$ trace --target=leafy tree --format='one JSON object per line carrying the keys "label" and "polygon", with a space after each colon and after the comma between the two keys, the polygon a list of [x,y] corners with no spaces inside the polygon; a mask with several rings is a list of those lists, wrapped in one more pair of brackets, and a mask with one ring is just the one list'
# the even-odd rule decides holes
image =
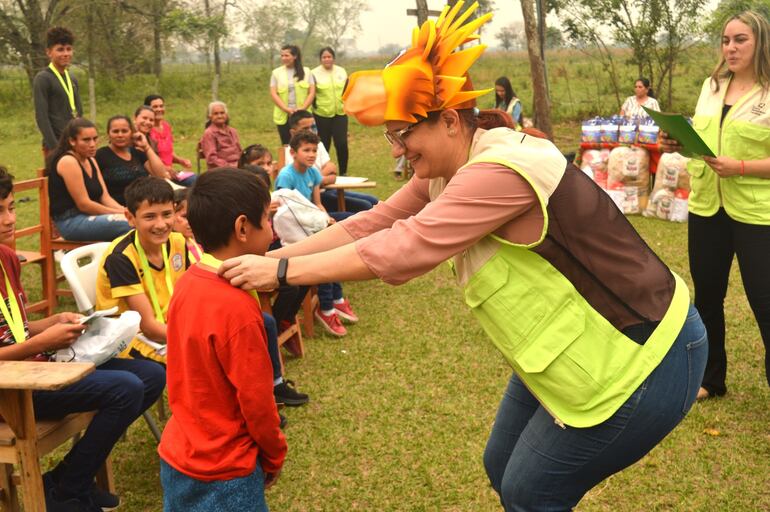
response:
{"label": "leafy tree", "polygon": [[367,3],[362,0],[336,0],[333,4],[333,8],[332,12],[328,12],[320,19],[319,28],[324,42],[336,49],[340,48],[344,37],[354,35],[360,32],[361,28],[360,19],[360,13],[369,9]]}
{"label": "leafy tree", "polygon": [[619,107],[621,98],[614,58],[611,48],[613,42],[627,47],[632,51],[631,62],[637,65],[638,76],[647,76],[659,92],[665,82],[669,82],[669,105],[671,76],[678,61],[686,55],[685,50],[697,41],[698,24],[707,0],[562,0],[553,4],[570,40],[579,47],[596,49],[594,55],[600,59],[608,70]]}
{"label": "leafy tree", "polygon": [[555,27],[550,26],[546,28],[545,40],[546,48],[550,49],[559,48],[564,45],[564,38],[561,30]]}
{"label": "leafy tree", "polygon": [[272,67],[274,63],[275,56],[279,53],[280,47],[287,42],[286,34],[293,26],[296,15],[295,14],[293,4],[285,0],[270,0],[249,11],[244,11],[242,19],[246,29],[252,36],[252,46],[261,54],[263,59]]}
{"label": "leafy tree", "polygon": [[735,15],[747,10],[752,10],[764,15],[765,19],[770,19],[770,0],[721,0],[714,11],[705,27],[705,33],[713,40],[720,40],[722,27],[728,19]]}
{"label": "leafy tree", "polygon": [[516,48],[520,46],[521,34],[522,30],[516,23],[512,23],[500,29],[496,35],[496,36],[504,50],[507,51]]}
{"label": "leafy tree", "polygon": [[20,63],[25,69],[30,85],[35,74],[49,63],[45,54],[46,44],[45,38],[47,29],[60,23],[70,7],[65,1],[51,0],[42,4],[36,0],[0,0],[0,47],[5,49],[4,54],[10,63]]}

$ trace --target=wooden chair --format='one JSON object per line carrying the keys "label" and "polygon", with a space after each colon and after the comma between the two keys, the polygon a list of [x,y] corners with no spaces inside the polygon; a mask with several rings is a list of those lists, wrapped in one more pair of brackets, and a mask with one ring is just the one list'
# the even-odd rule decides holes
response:
{"label": "wooden chair", "polygon": [[[26,307],[27,312],[39,312],[49,316],[53,314],[56,305],[54,268],[53,255],[50,246],[50,223],[42,220],[49,218],[40,216],[40,222],[31,226],[16,229],[14,240],[10,245],[20,257],[22,266],[33,264],[39,265],[42,283],[41,290],[41,300],[32,303]],[[31,191],[37,191],[37,199],[40,204],[40,212],[42,216],[43,210],[48,211],[47,178],[38,178],[14,183],[14,196],[20,198],[20,193]],[[16,250],[17,240],[37,235],[39,250]]]}
{"label": "wooden chair", "polygon": [[317,286],[311,286],[302,302],[302,326],[306,337],[314,337],[314,323],[315,319],[314,314],[315,309],[319,306],[319,302],[317,294]]}
{"label": "wooden chair", "polygon": [[[16,361],[0,361],[0,412],[6,423],[0,423],[0,511],[19,512],[18,485],[23,487],[22,500],[25,512],[45,512],[45,497],[39,459],[43,456],[80,433],[87,427],[93,416],[93,412],[72,414],[58,421],[35,421],[32,399],[32,390],[53,390],[60,389],[80,380],[94,369],[93,363],[59,363]],[[114,493],[111,464],[108,458],[97,477],[97,486]],[[14,463],[20,467],[18,473],[14,473]]]}

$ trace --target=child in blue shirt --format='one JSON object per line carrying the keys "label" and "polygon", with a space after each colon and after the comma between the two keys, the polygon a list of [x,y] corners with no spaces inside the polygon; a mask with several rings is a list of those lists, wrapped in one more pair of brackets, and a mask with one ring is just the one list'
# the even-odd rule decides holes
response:
{"label": "child in blue shirt", "polygon": [[[279,173],[275,183],[275,189],[289,189],[296,190],[312,202],[321,210],[325,212],[320,195],[320,188],[322,177],[319,171],[313,167],[317,157],[318,145],[320,141],[319,137],[311,131],[303,130],[293,135],[290,142],[290,152],[293,162],[286,165]],[[329,333],[335,336],[341,337],[348,333],[340,321],[340,317],[352,323],[358,322],[358,318],[352,309],[348,300],[344,298],[341,284],[336,282],[318,285],[319,308],[314,312],[315,316]],[[335,223],[333,219],[329,216],[329,224]]]}

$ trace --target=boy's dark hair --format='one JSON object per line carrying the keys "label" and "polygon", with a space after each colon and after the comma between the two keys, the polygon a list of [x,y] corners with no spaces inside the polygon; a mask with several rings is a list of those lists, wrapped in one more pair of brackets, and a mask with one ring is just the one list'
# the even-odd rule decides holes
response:
{"label": "boy's dark hair", "polygon": [[13,189],[13,182],[14,176],[10,174],[4,166],[0,165],[0,199],[6,199]]}
{"label": "boy's dark hair", "polygon": [[300,120],[307,118],[313,118],[313,114],[306,110],[298,110],[289,116],[289,128],[296,128]]}
{"label": "boy's dark hair", "polygon": [[270,203],[270,195],[266,186],[248,171],[231,167],[225,167],[201,174],[189,192],[187,218],[196,240],[207,253],[228,245],[233,234],[234,222],[241,215],[245,215],[252,225],[259,228],[264,214]]}
{"label": "boy's dark hair", "polygon": [[187,201],[189,192],[189,188],[180,188],[174,190],[174,208],[175,212],[181,211],[182,204]]}
{"label": "boy's dark hair", "polygon": [[262,180],[269,190],[271,186],[271,181],[270,176],[267,170],[260,166],[256,165],[246,165],[241,168],[255,175]]}
{"label": "boy's dark hair", "polygon": [[158,99],[162,100],[165,102],[164,98],[161,95],[157,94],[151,94],[147,96],[146,96],[143,104],[147,106],[151,106],[152,101],[154,101]]}
{"label": "boy's dark hair", "polygon": [[65,45],[74,45],[75,39],[74,35],[68,28],[58,26],[56,27],[52,27],[47,31],[46,38],[46,48],[51,48],[56,45],[60,44]]}
{"label": "boy's dark hair", "polygon": [[290,141],[290,146],[294,151],[298,151],[299,147],[303,144],[313,144],[317,146],[320,142],[318,135],[308,130],[303,130],[293,135]]}
{"label": "boy's dark hair", "polygon": [[127,209],[134,215],[142,202],[147,201],[149,205],[169,203],[174,204],[174,193],[173,189],[169,183],[162,179],[154,176],[144,176],[136,180],[126,187],[124,194]]}

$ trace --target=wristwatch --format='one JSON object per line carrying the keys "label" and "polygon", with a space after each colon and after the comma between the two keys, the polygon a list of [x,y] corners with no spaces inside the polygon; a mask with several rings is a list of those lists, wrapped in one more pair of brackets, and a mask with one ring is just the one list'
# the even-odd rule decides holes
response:
{"label": "wristwatch", "polygon": [[286,279],[287,275],[288,263],[288,258],[280,258],[278,265],[277,272],[277,279],[280,286],[287,286],[288,284]]}

